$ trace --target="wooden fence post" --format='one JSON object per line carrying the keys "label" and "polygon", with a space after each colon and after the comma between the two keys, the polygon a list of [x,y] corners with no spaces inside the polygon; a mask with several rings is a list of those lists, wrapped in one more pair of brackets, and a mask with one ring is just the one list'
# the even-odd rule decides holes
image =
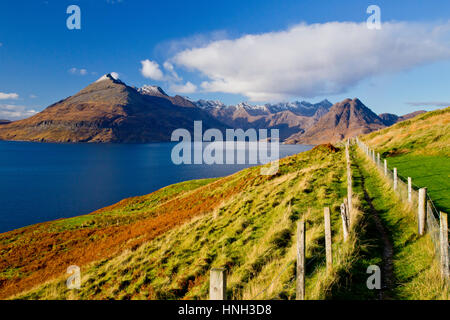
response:
{"label": "wooden fence post", "polygon": [[419,189],[418,210],[418,231],[419,235],[423,235],[425,233],[426,213],[426,200],[427,188],[423,188]]}
{"label": "wooden fence post", "polygon": [[380,166],[380,153],[377,153],[377,165]]}
{"label": "wooden fence post", "polygon": [[296,294],[296,300],[305,300],[305,223],[303,219],[297,223],[297,235],[298,233],[297,242],[297,265]]}
{"label": "wooden fence post", "polygon": [[393,171],[394,186],[393,187],[395,192],[397,190],[398,182],[397,172],[397,168],[394,168]]}
{"label": "wooden fence post", "polygon": [[332,255],[332,245],[331,240],[332,242],[331,233],[331,229],[330,212],[330,208],[325,206],[324,211],[324,215],[325,235],[326,257],[327,272],[331,271],[333,262]]}
{"label": "wooden fence post", "polygon": [[352,222],[351,220],[352,218],[351,214],[352,210],[352,176],[350,167],[348,164],[347,171],[348,169],[347,179],[348,183],[347,188],[347,206],[348,210],[347,210],[350,221],[350,226]]}
{"label": "wooden fence post", "polygon": [[347,208],[347,202],[345,198],[343,203],[340,206],[341,214],[343,229],[344,242],[346,242],[348,238],[349,232],[349,211]]}
{"label": "wooden fence post", "polygon": [[226,270],[223,268],[213,268],[210,272],[210,300],[226,300]]}
{"label": "wooden fence post", "polygon": [[350,160],[349,153],[349,144],[347,144],[349,143],[345,144],[345,150],[346,160],[348,164]]}
{"label": "wooden fence post", "polygon": [[411,203],[412,201],[412,178],[410,177],[408,177],[408,202]]}
{"label": "wooden fence post", "polygon": [[441,274],[444,280],[447,281],[449,280],[449,273],[450,275],[449,266],[449,255],[448,246],[449,246],[448,241],[448,225],[447,214],[443,212],[440,212],[440,244],[441,266]]}
{"label": "wooden fence post", "polygon": [[387,161],[388,160],[384,159],[384,173],[386,177],[387,175]]}

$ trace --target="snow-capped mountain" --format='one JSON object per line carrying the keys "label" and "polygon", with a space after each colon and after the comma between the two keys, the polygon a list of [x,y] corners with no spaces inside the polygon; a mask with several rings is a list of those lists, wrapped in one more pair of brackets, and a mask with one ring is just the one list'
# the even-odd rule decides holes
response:
{"label": "snow-capped mountain", "polygon": [[233,109],[244,109],[248,111],[261,111],[269,113],[275,113],[285,111],[290,111],[296,114],[304,116],[315,116],[318,111],[320,111],[320,116],[327,112],[332,105],[327,99],[314,104],[306,101],[282,102],[274,104],[254,105],[250,104],[246,102],[242,102],[236,105],[226,105],[220,101],[214,100],[200,100],[193,102],[197,107],[204,109],[226,109],[224,108]]}
{"label": "snow-capped mountain", "polygon": [[139,93],[148,95],[153,96],[162,96],[166,97],[168,96],[161,87],[153,85],[145,85],[142,87],[137,89],[137,90]]}
{"label": "snow-capped mountain", "polygon": [[332,105],[327,99],[314,104],[306,101],[283,102],[275,104],[268,104],[264,105],[273,113],[283,111],[289,110],[297,114],[307,116],[314,116],[319,109],[324,109],[328,110]]}
{"label": "snow-capped mountain", "polygon": [[242,102],[236,105],[226,105],[220,101],[208,100],[199,100],[192,103],[197,107],[205,110],[218,120],[233,128],[249,129],[250,128],[261,129],[265,128],[269,129],[276,128],[280,130],[280,137],[282,140],[295,133],[302,132],[313,125],[326,113],[332,105],[328,100],[324,100],[318,103],[313,104],[305,101],[283,102],[275,104],[254,105],[246,102]]}
{"label": "snow-capped mountain", "polygon": [[226,105],[220,101],[216,100],[204,100],[203,99],[193,102],[196,106],[203,109],[207,109],[222,108],[226,107]]}

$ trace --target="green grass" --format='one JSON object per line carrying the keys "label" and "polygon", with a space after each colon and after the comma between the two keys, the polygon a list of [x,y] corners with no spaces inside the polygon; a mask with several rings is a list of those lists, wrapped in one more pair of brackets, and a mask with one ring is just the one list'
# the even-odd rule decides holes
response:
{"label": "green grass", "polygon": [[376,148],[377,151],[384,155],[388,154],[393,155],[412,153],[417,155],[438,156],[450,157],[450,107],[444,109],[428,112],[413,118],[406,121],[400,122],[390,127],[370,133],[362,137],[363,141],[372,148]]}
{"label": "green grass", "polygon": [[429,156],[410,154],[388,157],[388,166],[391,170],[396,167],[398,171],[398,175],[406,182],[407,177],[411,177],[414,185],[418,187],[427,187],[427,191],[437,208],[445,212],[450,213],[450,160],[448,157],[440,156]]}
{"label": "green grass", "polygon": [[[355,161],[364,180],[364,187],[374,208],[380,217],[385,227],[389,230],[390,237],[394,251],[394,281],[393,290],[389,293],[389,298],[398,299],[418,299],[422,300],[437,299],[445,299],[447,296],[440,278],[440,272],[434,246],[429,235],[422,237],[417,236],[417,223],[414,211],[399,199],[378,169],[365,156],[362,152],[358,151]],[[381,263],[381,250],[379,238],[373,226],[374,222],[370,218],[367,200],[362,199],[361,204],[365,219],[366,228],[359,234],[363,249],[361,258],[355,266],[362,268],[354,274],[362,274],[370,263]],[[350,287],[357,292],[363,291],[362,276]],[[360,180],[356,180],[357,190],[361,190]]]}

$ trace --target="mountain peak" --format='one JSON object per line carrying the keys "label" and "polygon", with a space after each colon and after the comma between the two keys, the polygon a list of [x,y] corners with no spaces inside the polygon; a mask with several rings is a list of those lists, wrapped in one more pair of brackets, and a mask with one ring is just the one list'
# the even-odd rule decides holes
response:
{"label": "mountain peak", "polygon": [[110,80],[114,82],[118,82],[122,83],[119,78],[119,74],[115,72],[111,72],[111,73],[106,74],[99,78],[96,82],[98,82],[106,80]]}
{"label": "mountain peak", "polygon": [[162,96],[166,97],[168,96],[162,88],[158,86],[152,85],[145,85],[140,88],[136,90],[142,94],[143,94],[155,96]]}
{"label": "mountain peak", "polygon": [[303,133],[292,135],[287,142],[296,143],[318,144],[330,142],[333,143],[344,138],[355,136],[362,133],[367,133],[385,127],[383,121],[357,98],[352,99],[348,98],[333,105],[328,112],[319,119],[315,126],[310,128]]}

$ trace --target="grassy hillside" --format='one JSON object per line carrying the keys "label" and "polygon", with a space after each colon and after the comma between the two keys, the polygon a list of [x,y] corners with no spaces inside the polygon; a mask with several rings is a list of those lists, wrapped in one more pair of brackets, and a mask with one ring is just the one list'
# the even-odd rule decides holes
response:
{"label": "grassy hillside", "polygon": [[[88,215],[40,224],[0,235],[0,297],[42,298],[109,299],[206,299],[208,294],[209,270],[213,267],[226,267],[229,272],[229,296],[233,298],[284,299],[294,298],[295,240],[296,222],[303,214],[307,222],[307,297],[311,299],[326,298],[342,269],[348,268],[353,248],[352,242],[342,247],[341,223],[338,207],[346,193],[343,151],[330,146],[320,146],[310,151],[280,160],[280,170],[275,176],[260,176],[258,167],[247,169],[225,178],[194,181],[173,185],[143,197],[131,198]],[[336,248],[334,272],[327,276],[324,267],[323,206],[330,206],[332,213],[333,242]],[[73,263],[82,267],[82,287],[80,291],[67,290],[65,286],[65,269]],[[278,273],[285,270],[274,283],[267,287]]]}
{"label": "grassy hillside", "polygon": [[438,208],[444,211],[450,212],[450,172],[450,107],[445,109],[425,113],[409,120],[398,123],[391,127],[366,135],[362,139],[368,145],[388,159],[388,165],[390,169],[397,167],[399,175],[403,178],[412,177],[413,184],[419,187],[427,187],[430,195]]}
{"label": "grassy hillside", "polygon": [[[343,244],[339,206],[346,194],[346,168],[343,150],[329,145],[321,145],[309,151],[280,160],[279,172],[272,176],[261,176],[259,167],[249,168],[224,178],[189,181],[167,187],[146,196],[130,198],[88,215],[43,223],[0,234],[0,298],[51,299],[208,299],[209,269],[224,266],[228,272],[228,296],[232,299],[295,299],[296,222],[302,217],[306,220],[306,299],[438,299],[446,297],[442,288],[433,245],[429,236],[417,237],[415,214],[408,205],[404,205],[376,169],[354,145],[352,152],[354,201],[357,217],[349,243]],[[395,161],[401,175],[410,168],[413,181],[429,187],[432,198],[442,205],[446,204],[448,186],[443,181],[438,187],[433,177],[438,174],[447,178],[449,108],[423,115],[363,137],[366,142],[389,158],[390,165]],[[334,270],[327,274],[325,266],[323,212],[324,205],[331,208]],[[381,266],[385,287],[380,291],[366,289],[367,267],[373,264]],[[65,285],[67,268],[71,265],[81,266],[82,282],[80,290],[68,290]],[[426,163],[432,164],[428,169],[424,169]]]}

